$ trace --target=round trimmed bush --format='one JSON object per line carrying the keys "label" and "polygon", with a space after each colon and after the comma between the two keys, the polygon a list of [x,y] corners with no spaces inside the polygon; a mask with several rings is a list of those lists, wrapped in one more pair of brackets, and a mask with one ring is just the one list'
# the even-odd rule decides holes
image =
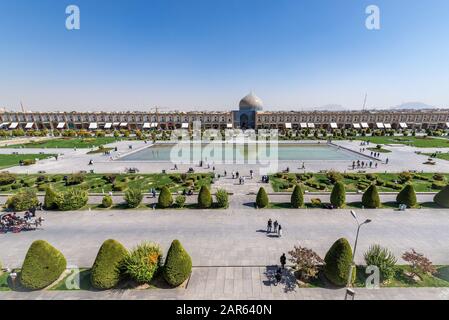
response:
{"label": "round trimmed bush", "polygon": [[162,256],[162,251],[159,245],[153,243],[147,242],[143,242],[131,251],[125,258],[123,262],[123,266],[125,273],[132,279],[138,283],[149,283],[152,279],[154,275],[158,270],[161,264]]}
{"label": "round trimmed bush", "polygon": [[186,196],[182,195],[177,195],[175,199],[176,207],[181,208],[183,208],[185,205],[186,200]]}
{"label": "round trimmed bush", "polygon": [[158,199],[158,206],[161,208],[167,208],[172,206],[173,202],[173,198],[171,193],[167,187],[165,185],[161,190]]}
{"label": "round trimmed bush", "polygon": [[294,189],[291,196],[291,207],[294,208],[300,208],[304,206],[304,200],[303,191],[300,185],[296,185],[294,188]]}
{"label": "round trimmed bush", "polygon": [[407,184],[398,194],[396,200],[398,204],[403,204],[407,206],[408,207],[415,207],[417,204],[417,199],[415,191],[413,185],[409,184]]}
{"label": "round trimmed bush", "polygon": [[115,287],[120,280],[120,268],[124,260],[128,253],[125,247],[119,242],[110,238],[104,242],[100,248],[91,270],[91,284],[98,289],[109,289]]}
{"label": "round trimmed bush", "polygon": [[6,204],[7,208],[16,211],[24,211],[37,206],[39,203],[38,199],[35,192],[31,189],[23,189],[7,199]]}
{"label": "round trimmed bush", "polygon": [[332,205],[338,208],[341,208],[345,206],[346,200],[345,187],[342,181],[337,181],[332,190],[330,197],[330,201]]}
{"label": "round trimmed bush", "polygon": [[137,208],[141,203],[143,199],[143,194],[140,188],[131,188],[126,191],[124,199],[126,203],[129,208]]}
{"label": "round trimmed bush", "polygon": [[41,240],[37,240],[32,243],[27,253],[21,270],[20,277],[21,284],[27,289],[36,290],[45,288],[57,280],[66,269],[66,260],[62,253],[45,241]]}
{"label": "round trimmed bush", "polygon": [[269,201],[268,196],[264,188],[262,187],[260,187],[256,197],[256,204],[258,208],[265,208],[269,205]]}
{"label": "round trimmed bush", "polygon": [[219,189],[216,191],[215,198],[216,196],[217,206],[220,208],[228,208],[229,204],[229,199],[228,192],[224,189]]}
{"label": "round trimmed bush", "polygon": [[449,185],[448,185],[445,187],[434,196],[434,202],[438,204],[440,206],[445,208],[449,208]]}
{"label": "round trimmed bush", "polygon": [[378,208],[382,205],[381,204],[377,188],[375,185],[370,185],[370,186],[364,193],[362,197],[362,203],[365,207],[370,208]]}
{"label": "round trimmed bush", "polygon": [[198,197],[198,207],[203,209],[210,208],[212,205],[212,197],[208,188],[209,187],[207,187],[203,185],[200,190]]}
{"label": "round trimmed bush", "polygon": [[88,191],[78,188],[73,188],[64,192],[60,192],[57,197],[56,202],[57,209],[63,211],[76,210],[80,209],[86,205],[88,201]]}
{"label": "round trimmed bush", "polygon": [[192,266],[192,261],[189,255],[182,246],[178,240],[174,240],[171,245],[168,251],[163,271],[163,275],[165,279],[171,286],[175,287],[181,285],[189,276],[191,272]]}
{"label": "round trimmed bush", "polygon": [[[325,259],[324,273],[327,279],[335,285],[339,286],[343,286],[347,284],[348,279],[350,270],[352,263],[352,250],[350,245],[346,238],[340,238],[334,243],[326,254]],[[355,268],[353,271],[352,278],[355,279]]]}
{"label": "round trimmed bush", "polygon": [[112,206],[113,202],[112,197],[108,195],[107,195],[103,197],[102,202],[102,207],[105,208],[110,208]]}

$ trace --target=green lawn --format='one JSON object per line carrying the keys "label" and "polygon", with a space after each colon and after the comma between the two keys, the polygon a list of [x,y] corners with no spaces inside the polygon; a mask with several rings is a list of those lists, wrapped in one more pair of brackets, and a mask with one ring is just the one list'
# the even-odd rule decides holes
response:
{"label": "green lawn", "polygon": [[408,136],[404,137],[400,136],[374,136],[372,137],[357,137],[356,140],[370,141],[370,143],[374,145],[379,144],[402,144],[415,147],[424,148],[430,148],[449,147],[449,139],[445,138],[423,137],[418,137]]}
{"label": "green lawn", "polygon": [[449,161],[449,153],[435,153],[437,154],[429,153],[421,153],[424,155],[431,157],[434,155],[435,155],[437,159],[441,159],[444,160]]}
{"label": "green lawn", "polygon": [[385,153],[391,153],[392,151],[387,149],[374,147],[371,147],[369,148],[366,149],[374,152]]}
{"label": "green lawn", "polygon": [[0,169],[2,169],[10,167],[19,165],[19,161],[21,160],[34,159],[44,159],[49,158],[54,156],[55,155],[47,154],[21,154],[17,155],[9,154],[0,154]]}
{"label": "green lawn", "polygon": [[[303,184],[305,189],[310,192],[316,192],[320,191],[329,192],[333,189],[333,183],[329,181],[325,173],[308,173],[304,174],[284,173],[280,173],[269,176],[274,192],[291,192],[297,183]],[[406,182],[401,182],[400,174],[394,173],[383,173],[363,174],[351,173],[349,174],[342,174],[342,181],[345,185],[347,192],[357,192],[357,190],[364,190],[372,183],[377,184],[379,192],[398,192],[403,188]],[[437,192],[449,182],[449,174],[441,174],[444,178],[443,181],[438,181],[434,178],[435,174],[431,173],[420,173],[418,174],[413,174],[410,181],[413,185],[416,192]]]}
{"label": "green lawn", "polygon": [[90,148],[115,142],[121,140],[120,138],[110,137],[102,137],[76,138],[62,137],[60,138],[51,139],[38,142],[32,142],[24,144],[18,144],[7,146],[9,148]]}
{"label": "green lawn", "polygon": [[187,174],[183,177],[179,174],[164,174],[119,174],[115,175],[105,174],[86,174],[82,175],[82,182],[69,186],[65,186],[64,175],[69,177],[72,175],[56,174],[47,174],[43,175],[33,174],[29,175],[23,174],[14,175],[16,181],[10,184],[4,185],[0,185],[0,193],[14,193],[25,187],[33,188],[37,192],[45,192],[47,186],[51,184],[56,191],[63,191],[69,188],[82,188],[87,190],[91,193],[116,192],[124,192],[128,188],[138,188],[147,193],[152,187],[159,191],[163,186],[167,186],[172,192],[182,191],[184,189],[192,188],[197,192],[202,185],[210,186],[213,175],[207,173]]}

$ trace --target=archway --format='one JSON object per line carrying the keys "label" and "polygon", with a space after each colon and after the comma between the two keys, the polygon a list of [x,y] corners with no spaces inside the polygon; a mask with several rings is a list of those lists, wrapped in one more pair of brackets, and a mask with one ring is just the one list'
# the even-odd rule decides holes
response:
{"label": "archway", "polygon": [[242,114],[240,117],[240,126],[242,129],[246,129],[247,128],[249,119],[247,114]]}

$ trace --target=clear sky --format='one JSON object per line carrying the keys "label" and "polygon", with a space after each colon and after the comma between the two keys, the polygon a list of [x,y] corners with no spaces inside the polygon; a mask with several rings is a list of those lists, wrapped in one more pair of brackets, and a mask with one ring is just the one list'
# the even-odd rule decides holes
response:
{"label": "clear sky", "polygon": [[[19,110],[21,100],[28,110],[143,110],[155,106],[183,110],[235,109],[240,98],[252,90],[263,99],[267,109],[301,109],[336,104],[349,108],[360,108],[367,91],[369,107],[389,107],[414,100],[449,108],[449,1],[444,0],[140,0],[0,0],[0,107]],[[68,31],[65,27],[65,7],[70,4],[78,5],[81,12],[81,30]],[[381,29],[374,32],[365,28],[365,8],[372,3],[380,7]]]}

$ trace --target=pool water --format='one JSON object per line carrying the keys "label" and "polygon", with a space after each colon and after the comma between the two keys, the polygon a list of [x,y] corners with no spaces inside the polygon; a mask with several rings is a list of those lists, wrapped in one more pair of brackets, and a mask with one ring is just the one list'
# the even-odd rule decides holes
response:
{"label": "pool water", "polygon": [[208,162],[223,163],[245,162],[264,161],[264,160],[271,161],[275,160],[282,161],[304,161],[319,160],[342,161],[367,160],[364,156],[326,143],[320,144],[276,144],[272,145],[242,144],[223,144],[219,143],[196,145],[181,143],[179,144],[157,144],[124,156],[120,158],[120,161],[145,161],[195,163],[200,160]]}

